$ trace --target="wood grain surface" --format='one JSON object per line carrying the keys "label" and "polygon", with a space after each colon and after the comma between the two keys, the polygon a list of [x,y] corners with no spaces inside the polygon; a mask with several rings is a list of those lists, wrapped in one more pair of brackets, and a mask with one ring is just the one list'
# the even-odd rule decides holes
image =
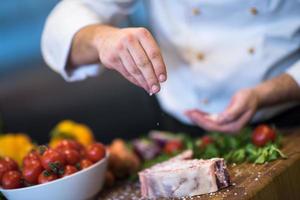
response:
{"label": "wood grain surface", "polygon": [[[275,161],[261,165],[257,165],[246,163],[238,165],[229,165],[229,170],[232,181],[232,186],[229,187],[214,193],[198,196],[182,198],[180,199],[207,200],[207,199],[214,200],[219,200],[223,199],[230,200],[246,200],[250,199],[257,200],[295,200],[300,199],[300,129],[297,130],[287,131],[284,137],[282,150],[288,157],[287,159]],[[100,195],[98,199],[123,200],[133,200],[141,199],[138,183],[123,182],[109,189],[105,189]]]}

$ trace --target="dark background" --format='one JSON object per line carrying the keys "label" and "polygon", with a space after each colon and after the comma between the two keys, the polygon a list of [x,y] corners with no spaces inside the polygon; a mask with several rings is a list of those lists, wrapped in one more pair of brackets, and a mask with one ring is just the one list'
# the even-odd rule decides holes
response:
{"label": "dark background", "polygon": [[[57,0],[5,0],[1,2],[0,11],[0,110],[5,132],[24,132],[28,134],[35,140],[41,143],[47,142],[49,133],[52,127],[61,120],[66,119],[70,119],[87,124],[92,128],[97,138],[104,142],[108,142],[113,138],[119,136],[126,138],[130,138],[144,133],[153,128],[157,128],[158,116],[157,110],[153,108],[154,99],[140,89],[130,84],[116,73],[111,71],[106,71],[98,77],[89,79],[85,81],[73,83],[67,83],[57,74],[48,68],[41,57],[40,48],[40,39],[42,30],[46,17],[57,2]],[[141,21],[142,17],[136,17]],[[141,11],[136,14],[142,15]]]}

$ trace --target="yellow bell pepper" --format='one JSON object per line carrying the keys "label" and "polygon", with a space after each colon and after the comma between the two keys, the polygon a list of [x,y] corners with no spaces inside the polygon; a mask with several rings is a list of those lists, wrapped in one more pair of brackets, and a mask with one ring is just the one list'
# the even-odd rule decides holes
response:
{"label": "yellow bell pepper", "polygon": [[21,164],[23,159],[35,146],[31,141],[31,140],[27,135],[20,133],[16,134],[5,134],[0,136],[0,156],[6,156],[10,157],[16,161],[20,166]]}
{"label": "yellow bell pepper", "polygon": [[51,135],[52,136],[50,141],[49,146],[53,148],[54,147],[62,140],[65,139],[74,139],[76,140],[85,146],[87,146],[92,143],[93,143],[94,139],[93,133],[91,129],[87,126],[83,124],[77,123],[73,121],[69,120],[65,120],[56,125],[56,127],[52,130]]}

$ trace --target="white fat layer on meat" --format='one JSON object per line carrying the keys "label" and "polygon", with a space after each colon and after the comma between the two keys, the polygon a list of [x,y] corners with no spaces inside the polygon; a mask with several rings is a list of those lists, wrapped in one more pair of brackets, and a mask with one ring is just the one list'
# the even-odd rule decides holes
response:
{"label": "white fat layer on meat", "polygon": [[168,160],[161,163],[159,163],[139,173],[146,173],[150,171],[156,170],[156,169],[158,170],[164,167],[165,166],[170,164],[168,163],[171,163],[183,160],[191,159],[193,154],[194,153],[190,150],[187,150],[178,155]]}
{"label": "white fat layer on meat", "polygon": [[[179,161],[171,162],[166,165],[162,166],[159,170],[151,170],[151,175],[147,173],[147,178],[151,179],[151,184],[149,185],[148,192],[149,197],[155,197],[159,196],[166,197],[175,197],[190,196],[213,192],[217,191],[218,189],[216,182],[214,171],[214,162],[210,162],[199,160],[192,160],[188,161]],[[171,173],[165,173],[169,170],[171,170]]]}
{"label": "white fat layer on meat", "polygon": [[162,171],[176,171],[181,169],[185,169],[196,166],[206,164],[211,164],[221,159],[215,158],[206,160],[199,159],[201,160],[196,159],[192,160],[170,160],[156,165],[150,168],[143,171],[142,173],[154,173]]}

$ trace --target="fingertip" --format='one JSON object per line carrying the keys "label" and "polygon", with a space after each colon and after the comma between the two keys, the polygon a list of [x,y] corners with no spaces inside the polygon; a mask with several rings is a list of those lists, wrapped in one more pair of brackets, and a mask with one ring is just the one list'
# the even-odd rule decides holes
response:
{"label": "fingertip", "polygon": [[160,86],[157,84],[153,84],[155,85],[152,85],[151,89],[151,93],[155,93],[154,94],[159,92],[160,90]]}
{"label": "fingertip", "polygon": [[160,74],[159,77],[159,81],[161,82],[165,82],[167,79],[166,75],[162,74]]}

